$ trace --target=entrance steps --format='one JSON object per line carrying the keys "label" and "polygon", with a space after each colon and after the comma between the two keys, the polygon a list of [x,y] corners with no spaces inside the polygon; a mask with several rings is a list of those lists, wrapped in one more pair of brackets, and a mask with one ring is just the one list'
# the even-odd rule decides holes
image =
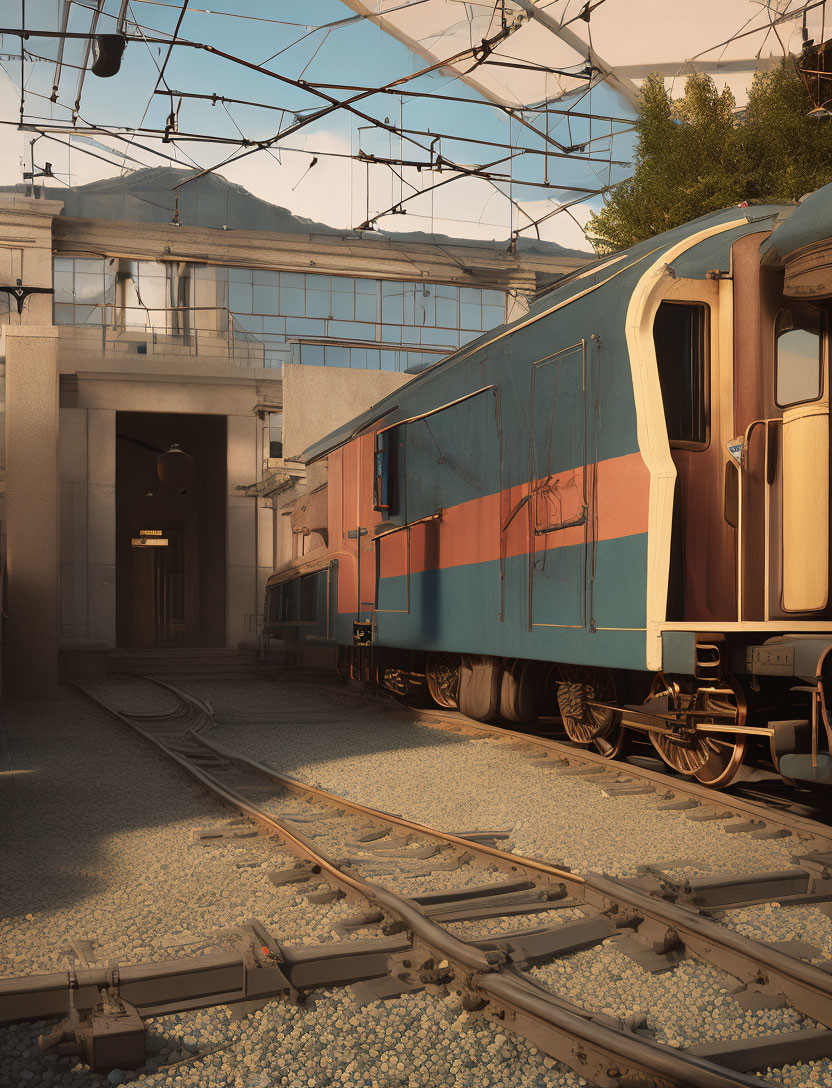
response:
{"label": "entrance steps", "polygon": [[166,679],[249,679],[254,677],[279,679],[289,674],[298,679],[305,675],[320,676],[321,672],[330,673],[334,666],[334,652],[330,650],[306,660],[300,648],[289,645],[285,647],[270,646],[264,657],[258,647],[232,648],[162,648],[110,650],[107,659],[107,673],[113,674],[147,675]]}
{"label": "entrance steps", "polygon": [[195,678],[249,678],[258,673],[258,650],[254,648],[237,649],[212,647],[204,648],[175,648],[123,649],[110,651],[108,661],[108,673],[139,674],[164,677]]}

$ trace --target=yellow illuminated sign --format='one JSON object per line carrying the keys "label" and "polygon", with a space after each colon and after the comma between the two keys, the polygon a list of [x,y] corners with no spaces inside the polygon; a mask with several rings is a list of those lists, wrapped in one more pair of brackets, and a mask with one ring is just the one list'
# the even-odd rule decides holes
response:
{"label": "yellow illuminated sign", "polygon": [[133,548],[134,547],[168,546],[169,542],[167,538],[152,536],[153,537],[142,536],[138,538],[132,538],[131,543]]}

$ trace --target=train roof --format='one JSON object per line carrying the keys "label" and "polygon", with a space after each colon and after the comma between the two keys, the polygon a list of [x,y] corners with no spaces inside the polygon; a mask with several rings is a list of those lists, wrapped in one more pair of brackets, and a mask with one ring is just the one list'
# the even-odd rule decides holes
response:
{"label": "train roof", "polygon": [[[431,379],[438,371],[453,367],[495,340],[545,316],[550,310],[635,267],[641,272],[644,259],[658,254],[706,227],[738,219],[738,208],[733,206],[703,216],[632,246],[626,251],[602,258],[592,264],[565,276],[538,298],[528,313],[512,322],[488,331],[414,376],[410,381],[355,418],[311,445],[304,452],[301,459],[308,464],[320,459],[397,411],[402,397],[409,399],[415,389]],[[685,278],[703,279],[710,270],[730,268],[730,249],[737,236],[732,232],[705,239],[674,262],[674,273]],[[802,208],[779,205],[742,206],[745,222],[744,232],[767,228],[756,226],[777,218],[786,221],[778,226],[778,234]],[[818,191],[813,197],[829,192],[825,199],[832,233],[832,184]],[[805,229],[801,224],[801,234],[810,229],[808,217]]]}
{"label": "train roof", "polygon": [[803,199],[796,208],[786,209],[791,213],[781,221],[777,223],[771,235],[762,243],[761,252],[767,260],[782,261],[798,250],[815,241],[832,237],[832,183],[817,190]]}

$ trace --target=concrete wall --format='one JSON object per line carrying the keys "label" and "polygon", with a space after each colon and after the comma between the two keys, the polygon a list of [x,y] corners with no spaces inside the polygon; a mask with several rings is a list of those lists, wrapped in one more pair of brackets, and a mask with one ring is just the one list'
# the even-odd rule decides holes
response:
{"label": "concrete wall", "polygon": [[60,531],[61,639],[90,639],[115,645],[116,600],[115,479],[115,410],[61,407],[59,451],[60,477]]}
{"label": "concrete wall", "polygon": [[283,368],[284,453],[287,459],[297,459],[308,446],[361,413],[410,380],[410,375],[377,370],[359,370],[331,367],[313,367],[287,363]]}
{"label": "concrete wall", "polygon": [[6,691],[9,695],[50,697],[56,693],[58,669],[59,589],[59,474],[58,451],[59,417],[59,387],[56,331],[50,328],[31,328],[9,331],[6,340],[6,517],[6,557],[8,576],[7,619],[4,624],[4,671]]}

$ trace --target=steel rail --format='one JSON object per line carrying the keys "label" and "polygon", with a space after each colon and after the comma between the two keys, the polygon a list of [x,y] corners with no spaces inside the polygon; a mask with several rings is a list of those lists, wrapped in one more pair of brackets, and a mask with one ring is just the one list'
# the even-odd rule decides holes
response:
{"label": "steel rail", "polygon": [[342,808],[458,846],[518,871],[566,884],[572,895],[580,896],[590,905],[605,912],[628,909],[650,924],[650,928],[658,939],[672,929],[685,946],[697,956],[748,982],[758,980],[762,971],[769,982],[777,986],[794,1005],[832,1028],[832,975],[824,970],[732,931],[686,907],[658,899],[616,879],[591,872],[582,876],[543,861],[509,853],[483,843],[478,843],[371,807],[289,777],[204,737],[198,737],[200,743],[225,758],[263,774],[276,783]]}
{"label": "steel rail", "polygon": [[[495,937],[492,950],[484,950],[454,936],[427,915],[419,905],[363,878],[348,864],[340,864],[319,850],[311,840],[261,808],[236,790],[224,784],[152,733],[148,720],[154,716],[162,725],[167,712],[143,716],[144,725],[133,721],[130,714],[116,710],[77,682],[75,686],[105,711],[145,737],[189,775],[213,793],[280,838],[293,853],[316,866],[347,894],[369,901],[400,920],[412,934],[415,942],[428,950],[431,967],[437,958],[451,967],[468,1009],[491,1008],[498,1021],[518,1032],[602,1088],[633,1082],[656,1088],[754,1088],[771,1082],[720,1066],[695,1054],[673,1049],[626,1030],[606,1016],[594,1015],[562,1000],[506,966],[509,958]],[[444,840],[509,866],[514,871],[525,869],[582,888],[589,887],[579,876],[532,859],[522,858],[364,806],[264,769],[270,779],[353,811]],[[605,889],[586,899],[615,912],[622,897],[643,905],[647,914],[656,915],[662,934],[669,928],[658,903],[631,889],[615,885],[612,899]],[[211,721],[205,705],[169,683],[145,677],[168,692],[180,703],[169,713],[186,719],[189,705],[205,717],[199,728]],[[757,979],[760,968],[754,957],[747,954],[746,976]],[[186,739],[210,749],[214,746],[191,729]],[[259,770],[255,763],[235,752],[232,762]],[[710,935],[711,945],[720,928],[704,920],[694,920],[716,932]],[[677,907],[676,912],[682,920],[689,913]],[[832,1022],[832,993],[828,1017]]]}
{"label": "steel rail", "polygon": [[619,758],[610,758],[570,743],[500,725],[493,725],[470,718],[460,712],[437,707],[419,708],[403,704],[393,697],[387,698],[328,684],[328,691],[373,704],[383,704],[395,713],[400,713],[429,727],[473,734],[478,733],[525,746],[538,748],[545,757],[553,756],[552,765],[558,759],[572,761],[643,781],[662,789],[686,796],[704,805],[733,811],[735,815],[749,818],[787,831],[807,841],[815,849],[832,852],[832,827],[773,802],[758,801],[723,790],[714,789],[684,777],[650,769]]}
{"label": "steel rail", "polygon": [[[620,773],[689,797],[703,804],[731,810],[738,816],[745,816],[783,829],[816,843],[818,849],[832,850],[832,828],[805,815],[780,807],[775,803],[754,800],[721,790],[716,790],[686,778],[640,766],[619,758],[609,758],[569,743],[501,726],[493,726],[467,717],[460,712],[406,707],[407,713],[426,725],[434,721],[441,727],[446,723],[455,728],[469,732],[478,732],[530,746],[535,746],[557,757],[606,769],[610,774]],[[342,694],[344,689],[332,688]]]}

